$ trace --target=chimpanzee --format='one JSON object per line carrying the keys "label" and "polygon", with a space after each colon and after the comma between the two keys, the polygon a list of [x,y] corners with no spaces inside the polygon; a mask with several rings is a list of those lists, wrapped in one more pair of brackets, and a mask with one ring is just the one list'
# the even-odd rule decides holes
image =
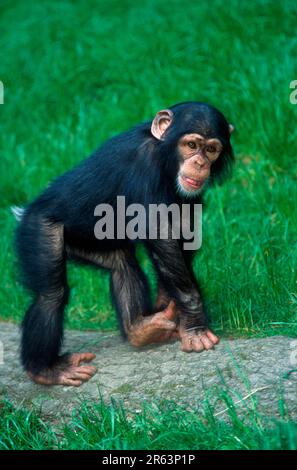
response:
{"label": "chimpanzee", "polygon": [[37,199],[23,209],[16,234],[16,246],[23,275],[23,283],[34,295],[33,302],[26,312],[22,325],[21,361],[30,378],[37,383],[47,385],[69,385],[78,386],[95,375],[96,367],[82,363],[91,361],[96,355],[89,353],[60,354],[63,336],[63,315],[69,292],[66,273],[66,263],[70,259],[109,269],[111,274],[111,291],[122,332],[134,347],[179,337],[183,351],[199,351],[211,349],[220,340],[209,328],[199,289],[192,270],[193,253],[182,249],[180,241],[172,237],[151,239],[143,241],[153,262],[157,275],[159,291],[154,309],[150,303],[150,295],[147,281],[136,259],[135,250],[136,242],[127,238],[98,240],[94,234],[94,209],[100,202],[114,206],[118,195],[124,195],[128,204],[139,203],[147,207],[151,203],[178,204],[197,202],[206,186],[229,172],[233,162],[233,153],[230,141],[230,135],[233,129],[220,111],[210,105],[199,102],[184,102],[158,112],[152,121],[145,122],[107,141],[92,155],[73,169],[54,180]]}

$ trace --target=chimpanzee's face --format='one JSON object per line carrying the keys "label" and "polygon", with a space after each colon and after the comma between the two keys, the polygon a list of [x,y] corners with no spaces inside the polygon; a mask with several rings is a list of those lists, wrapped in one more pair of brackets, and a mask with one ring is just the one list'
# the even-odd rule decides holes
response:
{"label": "chimpanzee's face", "polygon": [[188,104],[181,104],[176,111],[176,107],[159,111],[153,120],[151,126],[151,133],[155,138],[164,143],[165,149],[165,153],[167,148],[168,154],[174,152],[177,159],[172,159],[175,166],[178,159],[178,168],[176,177],[177,191],[182,195],[186,197],[195,197],[203,190],[210,178],[210,174],[217,180],[219,177],[232,161],[233,155],[230,140],[230,136],[234,128],[219,111],[208,105],[201,103],[192,103]]}
{"label": "chimpanzee's face", "polygon": [[211,172],[211,166],[219,157],[223,149],[223,146],[219,139],[215,138],[207,139],[198,133],[184,134],[178,141],[178,153],[180,161],[179,171],[177,177],[177,184],[179,192],[187,196],[194,196],[200,193],[208,180]]}

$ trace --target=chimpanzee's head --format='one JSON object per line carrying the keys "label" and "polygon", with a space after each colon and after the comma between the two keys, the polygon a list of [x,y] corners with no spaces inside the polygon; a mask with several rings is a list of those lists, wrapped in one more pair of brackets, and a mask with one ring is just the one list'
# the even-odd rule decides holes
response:
{"label": "chimpanzee's head", "polygon": [[154,137],[162,142],[163,152],[175,159],[177,170],[176,180],[178,192],[183,196],[192,197],[202,192],[208,182],[215,179],[219,179],[229,171],[233,162],[233,154],[230,137],[234,128],[228,122],[220,111],[210,105],[198,102],[180,103],[168,109],[158,112],[152,122],[151,131]]}

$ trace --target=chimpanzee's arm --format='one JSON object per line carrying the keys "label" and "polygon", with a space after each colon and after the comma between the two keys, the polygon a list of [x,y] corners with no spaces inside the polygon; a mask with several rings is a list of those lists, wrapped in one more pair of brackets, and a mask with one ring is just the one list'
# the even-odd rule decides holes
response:
{"label": "chimpanzee's arm", "polygon": [[148,243],[152,259],[153,259],[162,287],[168,295],[168,299],[172,300],[176,303],[179,322],[178,327],[178,333],[181,343],[181,350],[188,352],[194,351],[199,352],[205,350],[212,349],[220,340],[208,327],[207,319],[197,284],[191,269],[191,256],[185,255],[180,246],[177,240],[170,239],[162,240],[150,240]]}
{"label": "chimpanzee's arm", "polygon": [[190,268],[190,257],[182,251],[178,241],[173,239],[159,239],[155,240],[149,240],[148,245],[151,256],[162,284],[171,299],[175,301],[186,329],[206,329],[208,324],[198,287]]}

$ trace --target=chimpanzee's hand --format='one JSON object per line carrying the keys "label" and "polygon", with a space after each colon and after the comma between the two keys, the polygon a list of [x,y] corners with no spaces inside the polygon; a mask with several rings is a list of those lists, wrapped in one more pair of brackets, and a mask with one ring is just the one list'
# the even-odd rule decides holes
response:
{"label": "chimpanzee's hand", "polygon": [[208,329],[198,330],[187,330],[181,325],[178,330],[179,331],[179,335],[181,342],[181,350],[185,352],[189,352],[193,351],[198,352],[202,352],[203,350],[207,350],[212,349],[215,345],[219,343],[219,338],[212,332]]}

